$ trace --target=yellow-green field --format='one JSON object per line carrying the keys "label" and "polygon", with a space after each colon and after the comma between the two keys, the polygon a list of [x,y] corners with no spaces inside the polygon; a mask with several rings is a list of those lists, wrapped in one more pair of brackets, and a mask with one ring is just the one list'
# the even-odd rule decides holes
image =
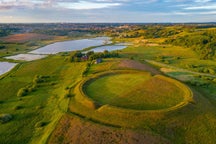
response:
{"label": "yellow-green field", "polygon": [[[216,126],[216,74],[216,64],[214,59],[201,60],[196,52],[189,48],[165,44],[166,38],[153,38],[145,39],[143,35],[138,38],[123,38],[117,37],[113,39],[115,41],[132,43],[127,48],[119,51],[120,58],[104,58],[101,64],[94,64],[89,61],[87,62],[70,62],[69,53],[65,53],[49,56],[43,59],[29,62],[21,62],[18,66],[8,73],[0,77],[0,143],[5,144],[36,144],[87,143],[91,144],[108,143],[127,143],[138,144],[142,143],[153,144],[168,144],[216,144]],[[0,50],[0,57],[29,51],[43,45],[57,41],[68,39],[67,37],[58,37],[44,41],[37,41],[35,46],[32,40],[24,43],[7,43],[8,49],[4,49]],[[9,118],[7,122],[2,122],[3,118]],[[27,90],[25,94],[20,94],[23,90]],[[183,36],[184,32],[177,35],[175,36]],[[138,30],[144,34],[146,30]],[[87,63],[92,64],[87,68]],[[130,34],[136,33],[131,31]]]}
{"label": "yellow-green field", "polygon": [[116,75],[114,71],[114,74],[102,76],[97,79],[93,80],[84,86],[85,94],[98,103],[102,105],[106,105],[107,104],[113,106],[129,109],[144,110],[149,110],[164,109],[175,105],[181,102],[184,98],[184,92],[178,87],[171,83],[156,76],[152,77],[149,73],[142,72],[122,73],[116,73]]}

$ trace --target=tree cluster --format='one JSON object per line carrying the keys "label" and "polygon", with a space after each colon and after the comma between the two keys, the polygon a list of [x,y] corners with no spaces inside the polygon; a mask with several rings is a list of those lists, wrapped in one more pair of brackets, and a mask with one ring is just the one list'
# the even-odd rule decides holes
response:
{"label": "tree cluster", "polygon": [[17,32],[19,30],[15,28],[10,28],[6,27],[1,29],[0,27],[0,37],[1,37],[7,36],[14,32]]}
{"label": "tree cluster", "polygon": [[0,44],[0,49],[5,49],[6,47],[7,46],[1,45]]}
{"label": "tree cluster", "polygon": [[191,48],[196,52],[197,52],[200,57],[200,59],[208,59],[215,58],[216,56],[216,30],[210,30],[212,31],[206,30],[205,31],[201,31],[195,32],[191,34],[189,34],[175,38],[168,39],[166,42],[167,43],[180,46]]}
{"label": "tree cluster", "polygon": [[77,62],[90,60],[89,61],[95,60],[99,58],[108,58],[119,57],[119,56],[118,52],[110,52],[106,50],[104,52],[100,52],[96,53],[94,51],[90,51],[85,54],[80,51],[76,51],[71,53],[70,56],[70,62]]}

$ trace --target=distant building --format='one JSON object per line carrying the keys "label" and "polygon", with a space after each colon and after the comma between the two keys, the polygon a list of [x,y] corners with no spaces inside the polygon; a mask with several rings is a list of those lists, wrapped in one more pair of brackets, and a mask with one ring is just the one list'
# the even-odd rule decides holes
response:
{"label": "distant building", "polygon": [[87,61],[88,60],[88,56],[86,55],[85,55],[81,57],[81,61]]}
{"label": "distant building", "polygon": [[98,64],[102,62],[102,58],[99,58],[95,60],[95,64]]}

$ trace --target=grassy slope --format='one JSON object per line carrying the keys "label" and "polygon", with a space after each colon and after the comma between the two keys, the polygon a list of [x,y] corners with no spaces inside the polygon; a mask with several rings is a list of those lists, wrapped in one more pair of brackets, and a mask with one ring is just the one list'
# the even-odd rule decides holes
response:
{"label": "grassy slope", "polygon": [[[214,95],[216,86],[214,82],[210,82],[208,87],[203,87],[193,87],[194,91],[194,95],[195,103],[187,106],[183,108],[176,111],[170,112],[163,114],[156,114],[152,113],[151,115],[148,114],[143,117],[140,117],[143,121],[139,124],[135,122],[137,117],[134,114],[134,120],[132,121],[128,121],[128,124],[131,124],[131,127],[139,127],[139,129],[144,129],[158,134],[169,140],[172,143],[192,143],[190,144],[199,143],[216,143],[216,141],[214,138],[216,134],[215,128],[216,110],[215,104],[216,101]],[[151,46],[147,46],[139,42],[133,46],[121,51],[122,55],[126,57],[132,57],[137,60],[142,61],[146,59],[156,60],[157,56],[165,56],[168,60],[170,65],[182,68],[186,68],[186,64],[201,64],[204,66],[215,66],[215,62],[210,60],[203,61],[199,59],[195,53],[189,49],[180,47],[170,46]],[[70,106],[70,110],[77,112],[82,111],[85,116],[90,117],[95,114],[89,110],[78,104],[71,98]],[[122,125],[127,125],[117,118],[110,119],[111,114],[114,116],[120,113],[107,111],[107,114],[104,114],[97,117],[99,120],[101,116],[102,117],[108,120],[104,123],[109,122],[114,123]],[[102,71],[102,67],[105,69],[105,64],[103,66],[98,65],[97,69],[95,65],[93,70],[98,70]],[[133,116],[125,114],[121,116],[123,121],[123,119],[129,120],[128,118]],[[180,59],[173,59],[173,57],[180,57]],[[98,121],[94,121],[98,123]]]}
{"label": "grassy slope", "polygon": [[[65,87],[69,87],[74,84],[77,80],[81,79],[81,75],[80,71],[85,68],[85,63],[73,64],[66,62],[63,57],[59,56],[53,56],[45,59],[32,62],[25,63],[16,71],[12,71],[11,74],[0,81],[0,101],[2,102],[0,105],[0,113],[8,113],[13,114],[14,118],[11,122],[1,125],[0,136],[0,141],[6,143],[28,143],[32,140],[32,143],[38,143],[41,139],[41,142],[45,142],[50,133],[54,128],[56,123],[61,116],[63,111],[67,109],[67,103],[68,101],[63,98],[66,92]],[[37,88],[35,92],[32,92],[26,96],[19,98],[16,96],[18,89],[19,89],[31,83],[35,75],[49,75],[50,77],[47,81]],[[47,125],[44,127],[35,128],[35,125],[39,122],[43,122]],[[22,107],[16,111],[15,109],[16,106]]]}
{"label": "grassy slope", "polygon": [[101,104],[109,104],[115,106],[126,108],[137,109],[158,109],[170,107],[175,105],[183,100],[183,94],[179,88],[161,79],[155,77],[151,78],[148,74],[143,73],[137,74],[126,74],[106,76],[103,77],[94,81],[87,86],[86,91],[87,95],[91,98],[97,102]]}
{"label": "grassy slope", "polygon": [[[207,86],[198,86],[194,87],[195,97],[195,104],[178,111],[169,114],[165,116],[163,120],[158,121],[156,125],[150,128],[156,132],[160,134],[169,139],[174,143],[216,143],[214,137],[216,134],[215,128],[215,124],[216,114],[215,116],[216,109],[215,105],[216,100],[214,95],[216,86],[214,82],[207,82],[210,84]],[[136,59],[141,61],[145,59],[157,60],[157,57],[160,56],[175,57],[179,55],[180,59],[170,59],[168,64],[174,66],[182,68],[186,68],[186,65],[190,64],[201,65],[204,67],[215,67],[216,65],[213,60],[200,60],[196,54],[192,50],[185,48],[173,46],[154,46],[156,47],[147,46],[144,44],[139,43],[134,47],[132,46],[122,51],[125,56],[132,56]],[[202,79],[198,79],[198,81],[203,81]],[[170,75],[173,76],[175,79],[175,75]],[[156,44],[158,42],[155,40]],[[178,71],[175,72],[178,73]]]}
{"label": "grassy slope", "polygon": [[[21,68],[7,77],[0,81],[0,94],[1,96],[0,113],[10,113],[14,115],[14,120],[4,125],[0,125],[0,141],[4,143],[28,143],[31,139],[33,143],[45,142],[50,133],[54,128],[57,121],[61,116],[63,111],[67,109],[67,99],[62,99],[65,92],[65,87],[74,85],[81,77],[80,71],[83,69],[85,64],[66,64],[63,59],[57,56],[38,61],[23,64]],[[195,103],[177,111],[164,114],[148,114],[143,118],[143,123],[138,125],[141,130],[145,129],[160,135],[167,139],[173,143],[192,143],[190,144],[199,143],[216,143],[215,137],[216,133],[215,129],[216,117],[216,110],[215,106],[216,102],[215,97],[215,83],[210,83],[209,87],[194,87],[195,95]],[[170,65],[173,65],[179,67],[184,67],[188,64],[201,64],[205,66],[216,66],[215,62],[210,60],[206,61],[200,60],[196,57],[196,54],[189,49],[185,49],[180,47],[166,46],[147,46],[140,42],[122,51],[124,56],[128,57],[132,57],[137,60],[152,59],[154,60],[157,56],[180,56],[182,59],[168,59]],[[18,89],[30,83],[36,74],[47,75],[52,75],[53,77],[42,87],[21,99],[16,97],[16,93]],[[88,115],[94,114],[88,109],[84,108],[79,104],[74,102],[72,97],[70,105],[72,111],[75,107],[79,110],[84,111]],[[108,62],[106,67],[104,64],[100,64],[101,67],[94,66],[90,71],[93,72],[108,70],[113,65]],[[49,124],[42,128],[35,128],[35,124],[41,121],[46,122]],[[107,113],[107,121],[114,121],[114,123],[119,121],[118,119],[110,120]],[[14,110],[14,106],[21,106],[22,108],[18,110]],[[60,82],[55,85],[49,85],[52,83],[58,81]],[[130,124],[136,125],[132,120],[127,123]],[[122,118],[127,118],[127,116],[123,116]],[[115,115],[115,112],[110,113]],[[52,65],[49,63],[55,63]],[[74,71],[75,68],[78,71]]]}

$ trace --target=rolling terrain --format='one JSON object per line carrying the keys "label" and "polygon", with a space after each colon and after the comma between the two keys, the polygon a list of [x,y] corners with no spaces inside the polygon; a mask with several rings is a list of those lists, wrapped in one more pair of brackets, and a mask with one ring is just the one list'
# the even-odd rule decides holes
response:
{"label": "rolling terrain", "polygon": [[[1,39],[0,45],[4,45],[0,51],[1,61],[10,61],[19,63],[9,72],[0,76],[0,142],[7,144],[25,144],[29,143],[36,144],[40,143],[44,144],[48,143],[53,144],[65,143],[80,144],[86,143],[93,144],[101,143],[126,144],[138,144],[142,143],[151,144],[156,144],[160,143],[167,144],[212,144],[216,143],[216,90],[216,67],[214,49],[215,28],[204,28],[194,25],[133,25],[126,28],[110,28],[104,29],[94,37],[98,35],[104,35],[112,37],[112,43],[119,43],[126,42],[130,44],[124,49],[113,52],[106,51],[98,53],[90,52],[86,53],[89,59],[83,59],[81,52],[66,52],[50,55],[45,58],[33,61],[20,61],[8,60],[3,57],[17,54],[24,53],[50,43],[72,39],[77,39],[77,37],[66,36],[59,36],[36,34],[25,34],[8,36]],[[103,58],[101,63],[95,64],[98,58]]]}

